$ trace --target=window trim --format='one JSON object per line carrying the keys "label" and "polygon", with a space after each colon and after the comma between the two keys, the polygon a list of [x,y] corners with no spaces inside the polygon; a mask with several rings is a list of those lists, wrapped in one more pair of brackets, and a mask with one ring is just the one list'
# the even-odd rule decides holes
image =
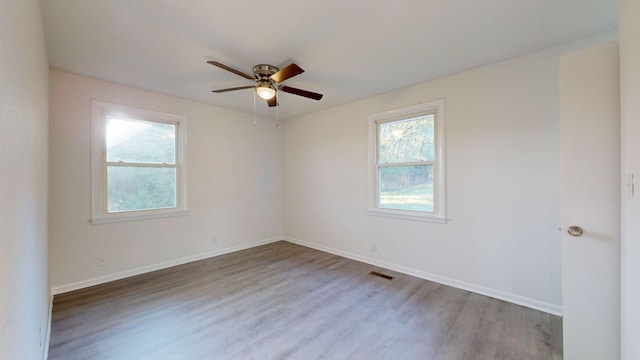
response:
{"label": "window trim", "polygon": [[[446,215],[446,188],[445,137],[445,99],[436,100],[408,106],[369,115],[369,206],[368,211],[369,215],[430,222],[445,224],[447,220]],[[379,190],[378,167],[382,165],[378,163],[378,129],[381,124],[434,113],[434,148],[435,154],[434,161],[426,161],[427,165],[433,163],[434,199],[434,205],[433,212],[379,208]]]}
{"label": "window trim", "polygon": [[[114,104],[96,100],[91,100],[91,126],[92,132],[91,151],[92,211],[90,220],[92,224],[99,224],[128,221],[142,220],[185,215],[187,214],[187,185],[186,171],[187,167],[185,154],[186,142],[187,121],[186,117],[174,114]],[[163,123],[176,124],[176,207],[174,208],[144,210],[108,213],[106,209],[107,200],[106,181],[106,170],[108,163],[106,159],[106,125],[107,119],[113,115],[124,119],[140,120]]]}

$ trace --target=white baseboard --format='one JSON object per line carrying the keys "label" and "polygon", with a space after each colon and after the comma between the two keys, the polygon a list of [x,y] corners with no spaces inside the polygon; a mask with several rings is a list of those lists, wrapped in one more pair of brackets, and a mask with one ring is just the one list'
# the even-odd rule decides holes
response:
{"label": "white baseboard", "polygon": [[42,340],[43,349],[42,347],[43,356],[43,360],[47,360],[48,358],[50,340],[53,305],[54,294],[50,291],[49,298],[49,305],[46,325],[45,330],[44,338]]}
{"label": "white baseboard", "polygon": [[277,236],[271,238],[221,249],[217,249],[212,251],[163,262],[140,267],[133,269],[97,277],[69,284],[57,286],[52,288],[52,294],[56,295],[84,288],[126,278],[183,264],[234,252],[283,240],[283,236]]}
{"label": "white baseboard", "polygon": [[283,240],[296,244],[326,252],[343,257],[399,272],[420,278],[487,296],[548,313],[557,316],[562,316],[562,307],[557,305],[506,292],[454,279],[391,263],[371,258],[329,247],[286,236]]}
{"label": "white baseboard", "polygon": [[[450,286],[542,311],[553,315],[562,316],[562,310],[561,306],[490,288],[403,266],[367,257],[341,250],[317,244],[286,236],[279,236],[271,238],[209,252],[181,258],[98,277],[52,288],[51,304],[54,295],[60,294],[121,279],[204,259],[250,248],[282,240],[369,264]],[[50,329],[46,333],[46,348],[48,348]]]}

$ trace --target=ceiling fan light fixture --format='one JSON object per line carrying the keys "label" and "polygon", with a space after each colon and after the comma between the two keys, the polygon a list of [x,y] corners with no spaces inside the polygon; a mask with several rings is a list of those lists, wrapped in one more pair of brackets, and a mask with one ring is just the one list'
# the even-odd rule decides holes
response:
{"label": "ceiling fan light fixture", "polygon": [[256,88],[256,92],[259,97],[266,100],[272,99],[275,95],[276,91],[270,84],[266,83],[262,83]]}

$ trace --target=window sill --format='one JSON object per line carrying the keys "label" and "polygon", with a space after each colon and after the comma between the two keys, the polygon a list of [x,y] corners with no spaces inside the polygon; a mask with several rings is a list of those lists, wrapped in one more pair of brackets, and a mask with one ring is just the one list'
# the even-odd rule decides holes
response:
{"label": "window sill", "polygon": [[399,219],[443,224],[447,223],[446,217],[430,213],[423,213],[416,211],[407,211],[399,210],[383,209],[376,208],[368,210],[369,215],[374,216],[385,217]]}
{"label": "window sill", "polygon": [[149,220],[170,217],[180,216],[184,216],[188,214],[188,210],[176,210],[174,211],[157,213],[137,213],[133,214],[127,213],[120,213],[107,216],[95,217],[90,220],[93,225],[106,224],[110,223],[125,222],[134,221]]}

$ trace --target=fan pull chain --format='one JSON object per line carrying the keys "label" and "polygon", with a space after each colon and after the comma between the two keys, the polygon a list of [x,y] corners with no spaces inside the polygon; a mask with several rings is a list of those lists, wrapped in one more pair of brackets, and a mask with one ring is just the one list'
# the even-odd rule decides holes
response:
{"label": "fan pull chain", "polygon": [[276,104],[277,105],[276,108],[276,127],[279,127],[279,109],[280,105],[279,103],[280,99],[278,97]]}

